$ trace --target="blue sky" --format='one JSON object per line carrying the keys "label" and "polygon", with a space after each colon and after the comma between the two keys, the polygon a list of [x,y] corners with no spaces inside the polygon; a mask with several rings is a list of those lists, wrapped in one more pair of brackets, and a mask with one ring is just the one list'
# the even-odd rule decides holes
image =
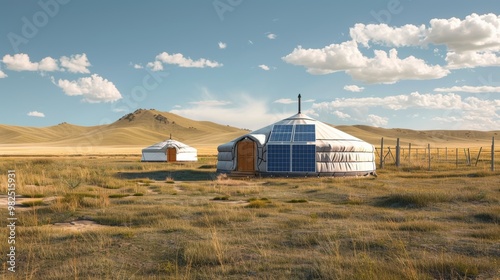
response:
{"label": "blue sky", "polygon": [[390,128],[499,130],[500,123],[500,6],[492,1],[444,1],[437,7],[434,1],[394,0],[372,1],[253,1],[246,0],[174,1],[103,1],[51,0],[25,1],[4,0],[0,4],[0,124],[47,127],[63,122],[87,126],[113,122],[123,115],[141,108],[167,111],[197,120],[207,120],[243,128],[256,129],[296,113],[298,93],[302,95],[302,111],[319,120],[336,125],[362,124]]}

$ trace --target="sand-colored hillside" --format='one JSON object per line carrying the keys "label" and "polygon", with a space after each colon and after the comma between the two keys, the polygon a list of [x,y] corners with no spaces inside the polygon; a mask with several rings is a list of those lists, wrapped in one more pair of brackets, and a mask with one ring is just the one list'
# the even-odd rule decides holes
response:
{"label": "sand-colored hillside", "polygon": [[[44,128],[0,125],[0,155],[57,155],[80,154],[129,154],[140,155],[142,148],[170,138],[181,141],[198,149],[199,154],[216,154],[217,146],[249,132],[248,131],[207,121],[195,121],[171,113],[154,110],[139,109],[120,118],[112,124],[86,127],[73,125],[65,123]],[[410,143],[415,147],[424,147],[430,144],[434,147],[489,147],[491,143],[491,137],[500,135],[500,131],[492,131],[488,132],[480,131],[462,130],[450,131],[446,130],[420,131],[405,129],[387,129],[361,125],[353,126],[336,126],[336,128],[368,142],[378,147],[382,136],[386,146],[394,146],[399,136],[402,146]]]}
{"label": "sand-colored hillside", "polygon": [[388,145],[395,146],[397,138],[400,138],[400,145],[407,145],[410,143],[416,147],[420,146],[425,147],[429,144],[435,147],[471,147],[490,146],[492,137],[499,139],[500,131],[484,131],[462,130],[428,130],[422,131],[396,128],[390,129],[360,125],[352,126],[336,126],[336,128],[371,143],[376,146],[380,146],[381,138],[384,137],[384,145]]}
{"label": "sand-colored hillside", "polygon": [[200,154],[216,154],[216,146],[249,132],[245,130],[205,121],[194,121],[171,113],[154,110],[139,109],[122,117],[114,123],[107,125],[84,127],[64,123],[54,126],[40,128],[0,125],[0,155],[41,155],[84,154],[140,154],[142,148],[170,138],[180,141],[197,148]]}

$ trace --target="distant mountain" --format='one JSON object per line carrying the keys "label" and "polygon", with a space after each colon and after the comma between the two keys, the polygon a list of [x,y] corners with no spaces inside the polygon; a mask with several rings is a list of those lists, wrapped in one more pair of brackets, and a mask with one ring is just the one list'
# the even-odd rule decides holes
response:
{"label": "distant mountain", "polygon": [[249,131],[229,126],[220,125],[212,122],[191,120],[171,113],[152,110],[139,109],[132,113],[125,115],[113,123],[105,125],[85,127],[64,123],[54,126],[40,128],[0,125],[0,144],[24,144],[31,143],[35,144],[48,143],[61,146],[74,146],[88,141],[97,146],[118,145],[149,145],[170,138],[189,144],[200,143],[212,145],[223,143]]}

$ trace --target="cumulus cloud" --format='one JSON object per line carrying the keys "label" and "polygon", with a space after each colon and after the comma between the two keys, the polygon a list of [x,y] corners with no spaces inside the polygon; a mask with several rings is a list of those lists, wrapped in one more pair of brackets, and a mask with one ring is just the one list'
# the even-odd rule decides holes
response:
{"label": "cumulus cloud", "polygon": [[347,70],[346,72],[355,79],[368,83],[381,83],[388,84],[395,83],[401,80],[419,80],[438,79],[448,75],[450,71],[438,65],[428,65],[424,60],[411,56],[401,59],[398,56],[397,49],[390,49],[389,54],[381,50],[374,51],[375,57],[371,59],[368,59],[366,67]]}
{"label": "cumulus cloud", "polygon": [[39,64],[38,66],[38,70],[42,71],[51,72],[60,70],[58,65],[57,60],[50,57],[45,57],[47,58],[42,59]]}
{"label": "cumulus cloud", "polygon": [[455,87],[445,88],[438,88],[434,89],[434,91],[439,92],[459,92],[478,93],[491,93],[495,92],[496,93],[500,93],[500,87],[488,86],[453,86]]}
{"label": "cumulus cloud", "polygon": [[176,65],[180,67],[193,68],[202,68],[211,67],[209,68],[220,67],[224,65],[220,63],[215,61],[208,60],[204,58],[201,58],[197,60],[192,60],[194,59],[184,57],[184,55],[180,53],[170,54],[166,52],[163,52],[157,55],[154,62],[150,62],[146,65],[154,71],[158,71],[163,70],[163,64],[167,64]]}
{"label": "cumulus cloud", "polygon": [[135,69],[143,69],[144,67],[142,65],[138,64],[134,64],[133,67]]}
{"label": "cumulus cloud", "polygon": [[345,85],[343,89],[347,91],[356,92],[362,92],[364,89],[364,87],[360,87],[356,85]]}
{"label": "cumulus cloud", "polygon": [[16,54],[12,56],[7,54],[3,57],[2,62],[6,65],[7,69],[15,71],[38,71],[38,63],[31,62],[29,57],[27,54],[21,53],[20,54]]}
{"label": "cumulus cloud", "polygon": [[[498,113],[500,106],[500,100],[488,100],[480,99],[474,96],[465,98],[453,93],[443,94],[421,94],[416,91],[408,95],[395,95],[382,97],[342,98],[338,98],[330,102],[313,103],[311,110],[317,114],[321,112],[333,113],[339,109],[356,111],[363,110],[363,114],[368,115],[367,111],[371,108],[397,111],[407,109],[434,110],[442,115],[434,118],[434,120],[442,122],[454,122],[453,127],[447,126],[451,129],[477,129],[481,130],[496,129],[500,129],[500,116]],[[389,121],[385,118],[369,117],[371,118],[369,123],[384,126],[384,120]]]}
{"label": "cumulus cloud", "polygon": [[296,48],[289,54],[281,58],[286,62],[294,65],[298,65],[306,67],[308,72],[312,74],[327,74],[350,69],[364,67],[367,63],[367,59],[359,50],[356,42],[352,41],[348,41],[340,44],[332,44],[321,49],[305,49],[300,46]]}
{"label": "cumulus cloud", "polygon": [[91,103],[109,102],[113,102],[118,100],[122,98],[120,93],[113,83],[95,74],[88,77],[81,78],[75,81],[64,80],[60,79],[57,84],[64,92],[66,94],[70,96],[83,96],[83,101]]}
{"label": "cumulus cloud", "polygon": [[226,49],[227,45],[227,44],[223,42],[219,42],[218,45],[219,49]]}
{"label": "cumulus cloud", "polygon": [[401,27],[391,27],[386,24],[369,24],[367,25],[359,23],[350,29],[350,35],[352,39],[366,47],[370,47],[369,42],[370,42],[391,47],[414,46],[419,45],[423,45],[425,40],[426,30],[425,25],[416,26],[408,24]]}
{"label": "cumulus cloud", "polygon": [[448,62],[447,68],[451,69],[472,68],[477,67],[500,66],[500,56],[493,52],[479,52],[475,51],[453,52],[447,52],[446,58],[447,64]]}
{"label": "cumulus cloud", "polygon": [[89,62],[85,53],[82,54],[79,54],[73,55],[69,57],[63,56],[60,58],[61,66],[67,69],[69,72],[74,73],[90,73],[90,71],[86,68],[92,65]]}
{"label": "cumulus cloud", "polygon": [[427,65],[425,61],[411,56],[401,59],[398,56],[397,49],[390,49],[389,54],[382,50],[374,50],[374,58],[368,58],[362,55],[354,41],[350,41],[339,44],[334,44],[322,49],[302,49],[300,46],[291,53],[283,58],[285,62],[306,67],[308,72],[312,74],[327,74],[339,71],[344,71],[355,79],[368,83],[394,83],[400,80],[407,79],[417,80],[428,79],[436,79],[446,76],[450,71],[438,65]]}
{"label": "cumulus cloud", "polygon": [[263,70],[268,71],[271,69],[266,65],[262,64],[257,66]]}
{"label": "cumulus cloud", "polygon": [[28,116],[37,117],[41,117],[41,118],[45,117],[45,114],[41,112],[36,111],[32,111],[27,113]]}
{"label": "cumulus cloud", "polygon": [[[437,79],[449,75],[449,69],[469,68],[491,66],[500,66],[500,16],[493,14],[480,15],[472,14],[462,19],[455,18],[445,19],[432,19],[427,28],[424,24],[418,25],[409,24],[399,27],[395,27],[384,24],[355,24],[349,31],[352,40],[337,44],[332,44],[323,48],[315,49],[304,49],[300,45],[289,54],[282,58],[285,62],[305,67],[310,74],[328,74],[340,71],[344,71],[355,79],[369,83],[394,83],[401,80],[412,80]],[[367,48],[371,48],[375,46],[392,47],[411,47],[427,48],[431,45],[444,45],[447,49],[446,60],[447,66],[430,65],[422,59],[412,56],[404,58],[398,58],[396,49],[389,50],[389,54],[380,48],[373,50],[374,58],[366,57],[360,52],[358,44]]]}
{"label": "cumulus cloud", "polygon": [[462,20],[454,17],[449,19],[432,19],[428,31],[427,40],[434,44],[443,44],[453,51],[489,50],[500,50],[500,16],[493,14],[480,15],[473,13]]}
{"label": "cumulus cloud", "polygon": [[3,78],[5,78],[9,76],[7,75],[2,71],[0,69],[0,79]]}
{"label": "cumulus cloud", "polygon": [[29,55],[22,53],[11,55],[5,55],[1,61],[6,65],[7,69],[15,71],[38,71],[43,72],[64,71],[66,70],[73,73],[89,73],[91,72],[87,69],[90,65],[85,53],[73,55],[69,57],[63,56],[58,60],[51,57],[46,57],[39,61],[41,62],[31,62]]}

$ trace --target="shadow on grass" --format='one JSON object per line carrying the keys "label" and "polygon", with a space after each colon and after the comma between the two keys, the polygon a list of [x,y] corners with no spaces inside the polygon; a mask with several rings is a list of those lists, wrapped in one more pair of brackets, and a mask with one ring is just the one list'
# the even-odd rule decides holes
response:
{"label": "shadow on grass", "polygon": [[122,179],[142,179],[147,178],[152,180],[161,181],[165,181],[168,177],[176,181],[201,181],[214,180],[216,176],[215,172],[204,171],[194,170],[185,170],[163,171],[158,171],[132,172],[121,172],[117,173],[116,177]]}

